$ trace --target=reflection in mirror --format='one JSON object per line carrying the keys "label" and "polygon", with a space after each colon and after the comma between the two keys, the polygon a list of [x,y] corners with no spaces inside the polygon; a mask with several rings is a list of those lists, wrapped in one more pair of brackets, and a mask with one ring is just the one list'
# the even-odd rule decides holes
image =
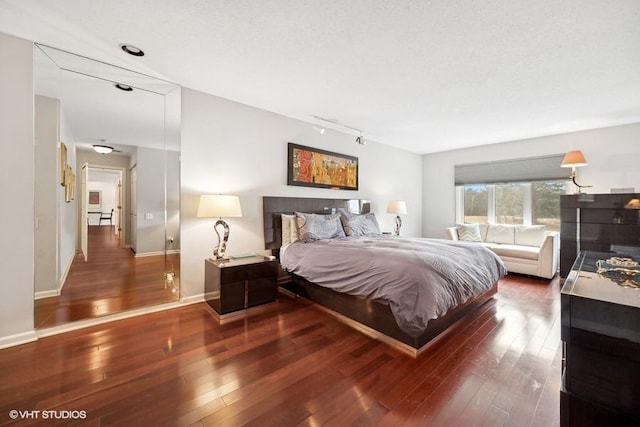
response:
{"label": "reflection in mirror", "polygon": [[179,163],[180,89],[175,84],[42,45],[36,45],[34,50],[35,76],[35,210],[36,214],[35,303],[35,328],[55,327],[70,322],[179,300]]}

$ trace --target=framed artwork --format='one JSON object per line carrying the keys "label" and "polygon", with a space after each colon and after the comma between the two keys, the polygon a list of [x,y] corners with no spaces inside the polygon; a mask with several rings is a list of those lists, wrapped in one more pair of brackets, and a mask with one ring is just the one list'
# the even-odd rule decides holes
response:
{"label": "framed artwork", "polygon": [[358,158],[356,157],[300,145],[289,142],[288,147],[288,160],[287,185],[350,190],[358,190]]}
{"label": "framed artwork", "polygon": [[62,142],[60,144],[60,185],[65,186],[66,181],[66,177],[67,155],[67,149],[66,145]]}
{"label": "framed artwork", "polygon": [[72,166],[66,165],[65,172],[65,202],[69,203],[73,198],[73,175],[71,167]]}
{"label": "framed artwork", "polygon": [[75,185],[76,179],[76,177],[74,173],[71,173],[70,190],[70,200],[75,200],[75,189],[76,183]]}
{"label": "framed artwork", "polygon": [[96,208],[101,208],[101,191],[97,190],[93,190],[88,192],[88,200],[89,208],[91,209]]}

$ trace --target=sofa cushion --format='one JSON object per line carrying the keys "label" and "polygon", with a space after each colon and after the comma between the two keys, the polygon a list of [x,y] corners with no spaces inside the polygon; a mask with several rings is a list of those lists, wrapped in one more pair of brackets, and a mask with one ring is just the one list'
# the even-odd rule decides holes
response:
{"label": "sofa cushion", "polygon": [[529,246],[511,245],[505,244],[501,244],[490,247],[491,250],[497,255],[501,257],[519,258],[523,259],[538,260],[539,251],[538,247]]}
{"label": "sofa cushion", "polygon": [[489,223],[479,223],[480,234],[482,241],[486,242],[488,229],[489,229]]}
{"label": "sofa cushion", "polygon": [[457,224],[456,228],[459,240],[463,241],[482,242],[479,226],[479,224],[475,223],[468,224]]}
{"label": "sofa cushion", "polygon": [[528,226],[520,225],[515,227],[515,244],[518,245],[540,247],[544,240],[545,236],[545,231],[543,225],[538,225]]}
{"label": "sofa cushion", "polygon": [[486,242],[492,243],[509,244],[513,245],[515,242],[515,232],[514,234],[515,227],[512,225],[494,224],[490,224],[487,233]]}

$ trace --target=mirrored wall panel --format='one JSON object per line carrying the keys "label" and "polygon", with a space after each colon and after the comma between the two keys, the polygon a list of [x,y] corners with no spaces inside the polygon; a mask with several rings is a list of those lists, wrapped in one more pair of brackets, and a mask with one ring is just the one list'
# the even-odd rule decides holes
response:
{"label": "mirrored wall panel", "polygon": [[180,244],[179,226],[180,122],[180,88],[176,84],[37,43],[34,48],[35,134],[36,195],[35,328],[55,327],[71,322],[179,300]]}

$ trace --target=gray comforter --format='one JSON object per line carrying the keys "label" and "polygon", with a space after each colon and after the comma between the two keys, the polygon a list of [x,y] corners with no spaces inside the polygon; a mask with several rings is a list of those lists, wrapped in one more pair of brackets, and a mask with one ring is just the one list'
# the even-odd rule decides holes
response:
{"label": "gray comforter", "polygon": [[284,269],[318,285],[340,292],[388,303],[399,327],[410,336],[418,336],[425,330],[429,320],[443,316],[450,309],[459,305],[489,289],[497,280],[507,274],[502,260],[491,251],[475,243],[434,239],[375,236],[371,237],[351,237],[317,241],[310,243],[295,242],[281,250],[281,263]]}

